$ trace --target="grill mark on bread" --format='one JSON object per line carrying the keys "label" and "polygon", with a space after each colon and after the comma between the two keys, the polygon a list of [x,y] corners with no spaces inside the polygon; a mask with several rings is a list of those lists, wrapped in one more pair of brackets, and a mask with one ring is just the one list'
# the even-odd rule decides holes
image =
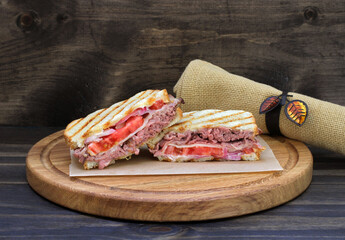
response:
{"label": "grill mark on bread", "polygon": [[82,119],[83,118],[78,118],[80,119],[75,120],[72,122],[73,124],[69,126],[68,125],[68,130],[69,130],[79,123]]}
{"label": "grill mark on bread", "polygon": [[216,115],[217,117],[217,113],[221,113],[224,111],[218,111],[215,113],[216,112],[211,112],[207,114],[199,116],[200,117],[193,118],[195,113],[188,115],[188,118],[181,122],[177,124],[181,126],[187,123],[188,122],[193,125],[193,121],[196,124],[198,124],[198,120],[202,120],[205,119],[205,121],[218,124],[227,123],[233,122],[246,119],[252,118],[253,116],[239,118],[233,119],[228,119],[237,115],[241,115],[247,112],[242,111],[229,115],[225,116],[219,116],[219,117],[207,120],[206,118],[212,115]]}
{"label": "grill mark on bread", "polygon": [[[130,114],[138,108],[135,108],[134,110],[133,105],[134,105],[140,101],[144,99],[139,98],[137,102],[133,103],[131,107],[125,112],[124,113],[125,115],[129,115]],[[150,94],[149,92],[149,95],[145,96],[145,100],[146,98],[149,106],[153,100],[154,102],[156,98],[152,97],[153,94],[154,96],[154,94],[153,90]]]}
{"label": "grill mark on bread", "polygon": [[[99,109],[97,113],[97,111],[90,114],[86,117],[81,119],[82,120],[87,119],[89,116],[90,115],[94,114],[94,116],[90,117],[91,118],[87,120],[89,121],[86,121],[84,125],[80,126],[79,127],[75,133],[71,136],[69,137],[72,138],[78,134],[84,129],[86,129],[86,125],[87,126],[94,121],[94,119],[98,116],[104,111],[107,109],[101,109],[100,111]],[[87,134],[88,133],[90,128],[88,128],[84,134],[83,135],[83,136]]]}
{"label": "grill mark on bread", "polygon": [[[89,118],[91,119],[83,118],[83,120],[87,119],[87,120],[84,125],[80,126],[79,126],[78,130],[70,137],[73,137],[80,133],[83,129],[85,129],[86,126],[92,121],[93,121],[94,117],[90,118],[92,117]],[[86,133],[88,131],[87,129]]]}
{"label": "grill mark on bread", "polygon": [[237,125],[231,128],[235,129],[239,127],[248,125],[255,124],[255,122],[251,122],[247,123],[242,123]]}
{"label": "grill mark on bread", "polygon": [[105,114],[105,115],[100,117],[102,118],[96,123],[92,126],[90,128],[88,131],[89,132],[98,124],[100,123],[111,114],[111,112],[115,110],[120,107],[120,105],[128,101],[128,99],[123,101],[122,101],[119,103],[117,103],[106,109]]}
{"label": "grill mark on bread", "polygon": [[224,119],[224,121],[220,121],[216,123],[223,124],[224,124],[232,122],[244,120],[249,119],[253,119],[253,118],[252,114],[251,116],[239,118],[233,119]]}
{"label": "grill mark on bread", "polygon": [[239,113],[238,113],[226,116],[227,117],[222,116],[218,116],[220,117],[214,119],[208,120],[208,122],[220,124],[223,123],[228,123],[241,120],[246,119],[244,118],[240,118],[232,119],[228,119],[234,116],[243,114],[245,112],[241,112]]}
{"label": "grill mark on bread", "polygon": [[[140,95],[134,98],[135,97],[132,97],[133,99],[130,98],[126,100],[126,104],[121,104],[121,105],[117,112],[111,112],[114,116],[120,113],[122,113],[120,112],[128,106],[131,105],[133,105],[141,100],[142,96],[147,94],[148,91],[152,91],[150,90],[142,92],[141,91]],[[130,100],[132,101],[129,101]]]}
{"label": "grill mark on bread", "polygon": [[[106,110],[111,109],[113,110],[109,110],[109,113],[104,115],[100,120],[99,118],[99,121],[94,124],[90,127],[90,130],[95,126],[100,123],[103,119],[107,117],[111,112],[112,111],[118,108],[120,105],[115,105],[114,107],[114,105],[111,107],[106,109]],[[124,102],[123,100],[123,103],[127,101],[126,99]],[[100,113],[98,116],[101,115]],[[103,111],[102,112],[103,114]]]}
{"label": "grill mark on bread", "polygon": [[207,113],[209,114],[202,115],[198,117],[196,117],[193,115],[199,113],[197,112],[192,112],[192,113],[185,116],[184,115],[182,121],[177,125],[180,125],[186,122],[191,122],[190,119],[195,120],[199,120],[208,116],[214,115],[216,113],[214,112],[218,112],[217,113],[222,111],[218,110],[213,112]]}
{"label": "grill mark on bread", "polygon": [[[106,129],[110,127],[110,122],[113,117],[114,116],[120,113],[121,113],[122,110],[129,105],[135,102],[135,101],[138,102],[138,99],[132,99],[130,98],[115,104],[108,108],[108,111],[106,115],[102,117],[102,119],[89,129],[92,130],[93,127],[100,123],[102,123],[105,127],[102,129]],[[101,122],[105,119],[110,116],[112,117],[107,121],[103,123]],[[139,99],[147,92],[142,92],[138,97]]]}
{"label": "grill mark on bread", "polygon": [[[115,112],[111,112],[113,116],[118,115],[116,114],[121,114],[122,111],[127,107],[131,106],[127,111],[122,114],[127,115],[132,112],[130,112],[131,109],[133,113],[134,110],[136,110],[131,107],[136,104],[140,101],[152,95],[155,92],[152,90],[146,90],[148,91],[141,92],[139,96],[135,97],[130,103],[128,100],[127,104],[121,104],[119,111]],[[109,125],[109,120],[108,122],[104,123],[105,125]]]}
{"label": "grill mark on bread", "polygon": [[69,143],[71,142],[71,137],[73,136],[69,136],[69,133],[72,128],[80,122],[83,118],[78,118],[80,119],[75,120],[69,124],[66,128],[65,133],[64,131],[64,136],[65,140]]}
{"label": "grill mark on bread", "polygon": [[93,123],[88,129],[82,136],[84,137],[88,135],[90,131],[94,126],[100,122],[101,121],[96,122],[95,119],[99,116],[105,111],[106,111],[106,107],[105,109],[103,109],[98,113],[100,114],[97,114],[94,116],[92,120],[88,125],[92,123]]}
{"label": "grill mark on bread", "polygon": [[[244,111],[240,111],[242,112],[233,113],[235,114],[228,115],[224,117],[225,116],[219,116],[218,118],[209,120],[209,122],[222,123],[228,123],[244,119],[246,118],[240,118],[230,119],[234,117],[234,116],[238,116],[241,115],[245,113]],[[251,119],[251,116],[250,117]]]}

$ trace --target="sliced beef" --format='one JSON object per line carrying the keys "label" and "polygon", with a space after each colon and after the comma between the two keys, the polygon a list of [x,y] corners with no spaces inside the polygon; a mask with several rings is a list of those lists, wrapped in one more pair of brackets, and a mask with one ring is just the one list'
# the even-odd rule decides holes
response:
{"label": "sliced beef", "polygon": [[180,99],[175,99],[175,101],[163,107],[164,109],[159,110],[154,113],[144,129],[143,129],[133,136],[133,139],[136,144],[136,145],[140,145],[145,142],[149,139],[155,136],[160,132],[161,132],[164,127],[168,126],[171,121],[175,118],[176,114],[176,110],[178,106],[181,101]]}
{"label": "sliced beef", "polygon": [[195,131],[186,131],[182,133],[171,132],[164,136],[164,138],[160,141],[159,146],[157,143],[155,151],[157,150],[165,145],[166,141],[180,145],[193,144],[208,144],[206,143],[216,144],[220,143],[223,144],[236,141],[243,140],[255,140],[253,132],[248,131],[244,130],[233,130],[223,127],[218,127],[216,128],[212,128],[208,129],[206,128]]}
{"label": "sliced beef", "polygon": [[226,148],[227,151],[230,152],[241,150],[245,148],[251,148],[257,146],[257,142],[253,133],[249,131],[243,130],[233,130],[223,127],[219,127],[215,128],[206,128],[195,131],[188,131],[181,133],[171,132],[164,136],[164,138],[156,145],[154,149],[150,150],[155,156],[163,154],[161,150],[163,149],[166,144],[184,145],[201,144],[218,144]]}
{"label": "sliced beef", "polygon": [[206,128],[195,131],[187,131],[183,133],[171,132],[166,135],[163,139],[163,140],[172,141],[170,140],[184,141],[187,143],[200,140],[207,140],[215,143],[220,142],[227,142],[234,141],[242,139],[251,139],[255,138],[253,132],[248,131],[244,130],[233,130],[223,127],[219,127],[215,128]]}

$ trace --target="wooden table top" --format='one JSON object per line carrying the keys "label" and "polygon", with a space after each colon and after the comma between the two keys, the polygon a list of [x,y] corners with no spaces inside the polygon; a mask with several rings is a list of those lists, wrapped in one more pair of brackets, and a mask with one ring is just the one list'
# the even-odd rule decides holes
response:
{"label": "wooden table top", "polygon": [[77,212],[57,205],[40,196],[31,189],[26,179],[25,166],[26,155],[32,145],[42,138],[62,128],[32,127],[9,127],[1,126],[0,132],[0,238],[21,238],[58,239],[75,238],[79,239],[102,238],[127,239],[198,239],[202,238],[217,239],[225,239],[231,237],[238,239],[344,239],[345,232],[345,156],[311,147],[314,159],[313,179],[309,188],[299,197],[281,206],[261,212],[245,216],[211,221],[180,223],[164,223],[128,221],[98,217]]}

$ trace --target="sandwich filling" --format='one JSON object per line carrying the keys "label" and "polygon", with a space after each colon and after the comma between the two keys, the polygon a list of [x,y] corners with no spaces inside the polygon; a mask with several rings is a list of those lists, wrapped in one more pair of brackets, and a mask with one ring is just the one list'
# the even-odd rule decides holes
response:
{"label": "sandwich filling", "polygon": [[174,132],[173,131],[166,134],[162,140],[155,145],[155,148],[150,150],[154,155],[156,157],[163,160],[180,161],[191,161],[214,160],[241,160],[243,155],[250,154],[263,150],[263,148],[256,140],[253,132],[245,130],[234,130],[223,127],[218,127],[214,128],[205,128],[194,131],[189,130],[182,133]]}
{"label": "sandwich filling", "polygon": [[96,135],[91,136],[85,140],[84,147],[75,149],[73,155],[82,163],[89,161],[98,163],[98,168],[102,169],[110,164],[113,160],[125,158],[133,154],[139,155],[139,147],[148,140],[154,137],[166,127],[175,119],[177,108],[181,102],[181,99],[174,99],[174,102],[165,103],[161,100],[159,100],[149,107],[139,108],[133,111],[133,112],[122,119],[113,126]]}

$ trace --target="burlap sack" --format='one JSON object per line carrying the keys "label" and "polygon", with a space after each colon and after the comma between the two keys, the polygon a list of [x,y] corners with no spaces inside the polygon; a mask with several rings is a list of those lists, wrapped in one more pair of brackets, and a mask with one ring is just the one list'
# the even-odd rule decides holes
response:
{"label": "burlap sack", "polygon": [[[204,61],[198,60],[193,60],[187,67],[174,88],[177,97],[182,97],[186,103],[182,107],[183,111],[201,110],[205,109],[238,110],[243,110],[251,112],[255,116],[258,126],[262,129],[264,133],[268,133],[265,122],[265,114],[259,114],[259,108],[262,102],[268,97],[273,95],[278,96],[283,92],[270,86],[252,81],[243,77],[232,74],[216,66]],[[307,103],[309,108],[309,114],[304,125],[299,127],[286,118],[284,111],[284,107],[281,108],[279,125],[281,133],[288,138],[299,140],[309,144],[345,154],[345,107],[296,93],[288,93],[294,95],[288,100],[298,99]]]}

